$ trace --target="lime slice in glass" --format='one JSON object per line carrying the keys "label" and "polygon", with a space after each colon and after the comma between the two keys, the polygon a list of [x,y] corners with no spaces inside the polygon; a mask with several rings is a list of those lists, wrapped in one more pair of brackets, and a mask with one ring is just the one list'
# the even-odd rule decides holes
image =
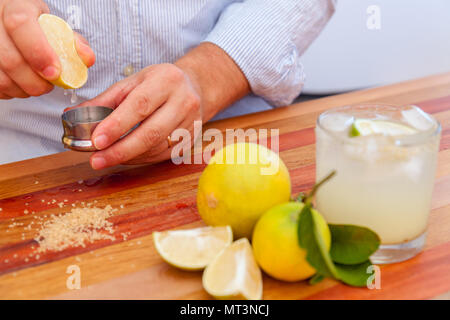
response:
{"label": "lime slice in glass", "polygon": [[417,130],[413,128],[406,125],[395,122],[389,121],[380,120],[360,119],[356,119],[353,123],[350,129],[350,133],[349,133],[351,137],[361,136],[365,136],[377,134],[382,134],[388,136],[394,136],[409,135],[417,133]]}

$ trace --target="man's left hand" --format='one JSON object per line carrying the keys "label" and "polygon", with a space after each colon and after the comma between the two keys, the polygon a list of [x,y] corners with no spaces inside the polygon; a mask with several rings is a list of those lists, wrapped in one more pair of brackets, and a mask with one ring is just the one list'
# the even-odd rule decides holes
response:
{"label": "man's left hand", "polygon": [[[194,121],[202,119],[202,105],[198,88],[184,71],[172,64],[161,64],[151,66],[115,84],[94,99],[85,102],[79,106],[95,105],[111,107],[115,109],[111,114],[96,127],[92,137],[93,142],[98,151],[90,158],[91,166],[95,169],[101,169],[123,163],[133,164],[158,162],[170,158],[171,150],[168,139],[173,131],[178,128],[183,128],[193,132]],[[120,140],[122,136],[139,123],[137,128]]]}

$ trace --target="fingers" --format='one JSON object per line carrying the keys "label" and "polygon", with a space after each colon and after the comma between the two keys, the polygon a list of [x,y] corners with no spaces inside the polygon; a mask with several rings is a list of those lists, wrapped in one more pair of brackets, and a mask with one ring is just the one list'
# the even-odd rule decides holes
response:
{"label": "fingers", "polygon": [[43,79],[34,71],[31,68],[25,61],[21,54],[17,49],[4,28],[2,23],[0,23],[0,69],[19,87],[28,95],[33,96],[38,96],[51,91],[53,87],[50,83]]}
{"label": "fingers", "polygon": [[46,13],[49,14],[50,12],[49,8],[47,4],[41,0],[32,0],[34,5],[38,7],[40,9],[41,13],[42,14]]}
{"label": "fingers", "polygon": [[14,97],[15,98],[26,98],[30,96],[26,93],[11,80],[6,74],[1,71],[0,72],[0,92],[10,98]]}
{"label": "fingers", "polygon": [[156,150],[154,151],[145,153],[131,160],[124,163],[126,165],[133,165],[148,164],[152,164],[160,162],[167,160],[171,158],[171,149],[167,149],[167,145],[161,147],[161,151],[157,152]]}
{"label": "fingers", "polygon": [[32,69],[45,79],[50,80],[56,80],[60,74],[61,68],[59,59],[47,40],[45,35],[38,22],[38,17],[43,12],[42,8],[24,1],[13,1],[7,3],[3,10],[3,24],[8,35],[22,56],[28,63]]}
{"label": "fingers", "polygon": [[[48,6],[41,0],[3,1],[0,8],[0,71],[0,92],[3,98],[13,97],[22,98],[30,96],[38,96],[50,92],[54,86],[49,82],[57,79],[61,71],[61,65],[58,57],[48,42],[46,37],[38,22],[39,16],[43,13],[49,13]],[[89,67],[95,63],[95,55],[86,40],[80,35],[75,32],[75,45],[78,53],[85,64]]]}
{"label": "fingers", "polygon": [[95,62],[96,58],[94,52],[89,45],[88,41],[81,35],[76,32],[74,32],[75,38],[75,44],[78,54],[84,63],[87,67],[91,67]]}
{"label": "fingers", "polygon": [[0,99],[3,100],[8,100],[13,98],[5,94],[0,93]]}
{"label": "fingers", "polygon": [[[137,124],[148,117],[159,107],[166,102],[169,92],[162,87],[164,85],[159,81],[153,81],[149,84],[141,85],[135,88],[109,116],[98,125],[93,134],[92,140],[97,149],[102,150],[110,146]],[[149,92],[153,93],[150,97]]]}
{"label": "fingers", "polygon": [[[183,71],[172,65],[164,64],[148,68],[135,75],[123,80],[95,98],[78,106],[99,105],[115,108],[113,112],[97,126],[92,136],[93,143],[99,150],[91,158],[91,166],[95,169],[101,169],[123,163],[130,163],[142,158],[164,157],[168,155],[167,137],[178,127],[191,127],[195,119],[202,119],[201,103],[200,97],[186,77]],[[140,126],[124,137],[123,136],[139,122]]]}
{"label": "fingers", "polygon": [[52,85],[43,79],[28,66],[23,59],[23,58],[9,38],[0,23],[0,39],[3,39],[0,43],[0,69],[15,83],[25,92],[29,95],[33,96],[37,96],[50,91],[53,87]]}
{"label": "fingers", "polygon": [[140,77],[132,76],[122,80],[109,87],[109,88],[95,98],[86,101],[76,106],[66,108],[63,112],[80,107],[89,106],[102,106],[109,107],[115,109],[139,83],[141,81]]}
{"label": "fingers", "polygon": [[[123,164],[132,165],[142,164],[144,163],[151,164],[160,162],[166,160],[170,159],[172,156],[172,151],[175,146],[179,147],[179,149],[183,150],[186,144],[191,144],[186,147],[191,149],[191,146],[194,142],[194,124],[192,120],[185,120],[178,128],[183,128],[188,130],[190,134],[191,140],[189,141],[185,140],[179,141],[172,141],[172,145],[170,148],[167,141],[165,141],[153,149],[130,160]],[[175,157],[183,157],[182,151],[181,154],[176,154]],[[179,146],[178,144],[183,144]]]}
{"label": "fingers", "polygon": [[167,144],[166,139],[172,132],[182,121],[180,114],[177,110],[177,104],[168,105],[169,101],[164,107],[160,108],[150,117],[140,124],[141,125],[127,136],[106,149],[95,153],[91,158],[91,166],[95,169],[100,169],[126,162],[148,151],[155,152],[162,152],[162,148],[167,148]]}

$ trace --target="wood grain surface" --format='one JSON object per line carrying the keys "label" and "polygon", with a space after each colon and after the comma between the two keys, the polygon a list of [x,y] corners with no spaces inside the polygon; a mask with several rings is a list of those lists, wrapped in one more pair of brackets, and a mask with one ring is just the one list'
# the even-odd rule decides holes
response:
{"label": "wood grain surface", "polygon": [[[183,272],[169,266],[163,262],[154,249],[151,236],[153,231],[177,228],[189,228],[203,225],[197,212],[195,200],[198,178],[205,165],[176,165],[170,162],[132,167],[120,166],[100,171],[93,171],[87,162],[89,154],[68,151],[62,153],[0,166],[0,273],[0,299],[210,299],[201,287],[201,272]],[[395,104],[416,104],[436,117],[442,123],[442,137],[426,246],[423,252],[411,260],[381,267],[381,289],[351,288],[330,279],[312,287],[305,282],[285,283],[264,276],[264,299],[447,299],[450,291],[450,73],[392,85],[349,93],[306,102],[270,111],[209,123],[204,127],[217,129],[254,128],[279,129],[280,154],[290,171],[294,193],[310,189],[314,182],[315,166],[314,126],[317,116],[323,111],[333,107],[364,102],[375,102]],[[35,253],[38,244],[33,240],[38,230],[38,225],[32,221],[49,219],[50,215],[69,211],[72,206],[95,201],[96,206],[102,207],[109,204],[120,210],[109,220],[114,223],[116,241],[100,240],[82,247],[71,248],[58,252]],[[66,283],[68,277],[67,268],[72,265],[79,266],[81,273],[81,290],[68,290]],[[66,205],[62,208],[57,204],[62,202]]]}

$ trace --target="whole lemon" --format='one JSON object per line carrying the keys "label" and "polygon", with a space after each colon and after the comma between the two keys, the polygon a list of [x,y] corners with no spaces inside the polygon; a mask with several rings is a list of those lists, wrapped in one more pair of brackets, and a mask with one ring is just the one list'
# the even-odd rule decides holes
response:
{"label": "whole lemon", "polygon": [[220,226],[231,225],[235,239],[246,237],[250,239],[254,225],[260,216],[270,208],[278,204],[286,202],[290,199],[291,191],[290,177],[286,166],[276,153],[260,145],[252,143],[236,143],[227,146],[217,152],[212,158],[200,177],[197,196],[197,206],[200,215],[207,225]]}
{"label": "whole lemon", "polygon": [[[298,218],[304,204],[297,202],[289,202],[274,207],[266,212],[259,220],[254,229],[252,241],[253,249],[256,260],[262,269],[269,275],[276,279],[284,281],[297,281],[307,279],[317,272],[306,260],[306,251],[299,246],[298,239]],[[312,212],[318,222],[320,233],[323,238],[328,250],[331,244],[331,235],[327,224],[323,218],[314,208]]]}

